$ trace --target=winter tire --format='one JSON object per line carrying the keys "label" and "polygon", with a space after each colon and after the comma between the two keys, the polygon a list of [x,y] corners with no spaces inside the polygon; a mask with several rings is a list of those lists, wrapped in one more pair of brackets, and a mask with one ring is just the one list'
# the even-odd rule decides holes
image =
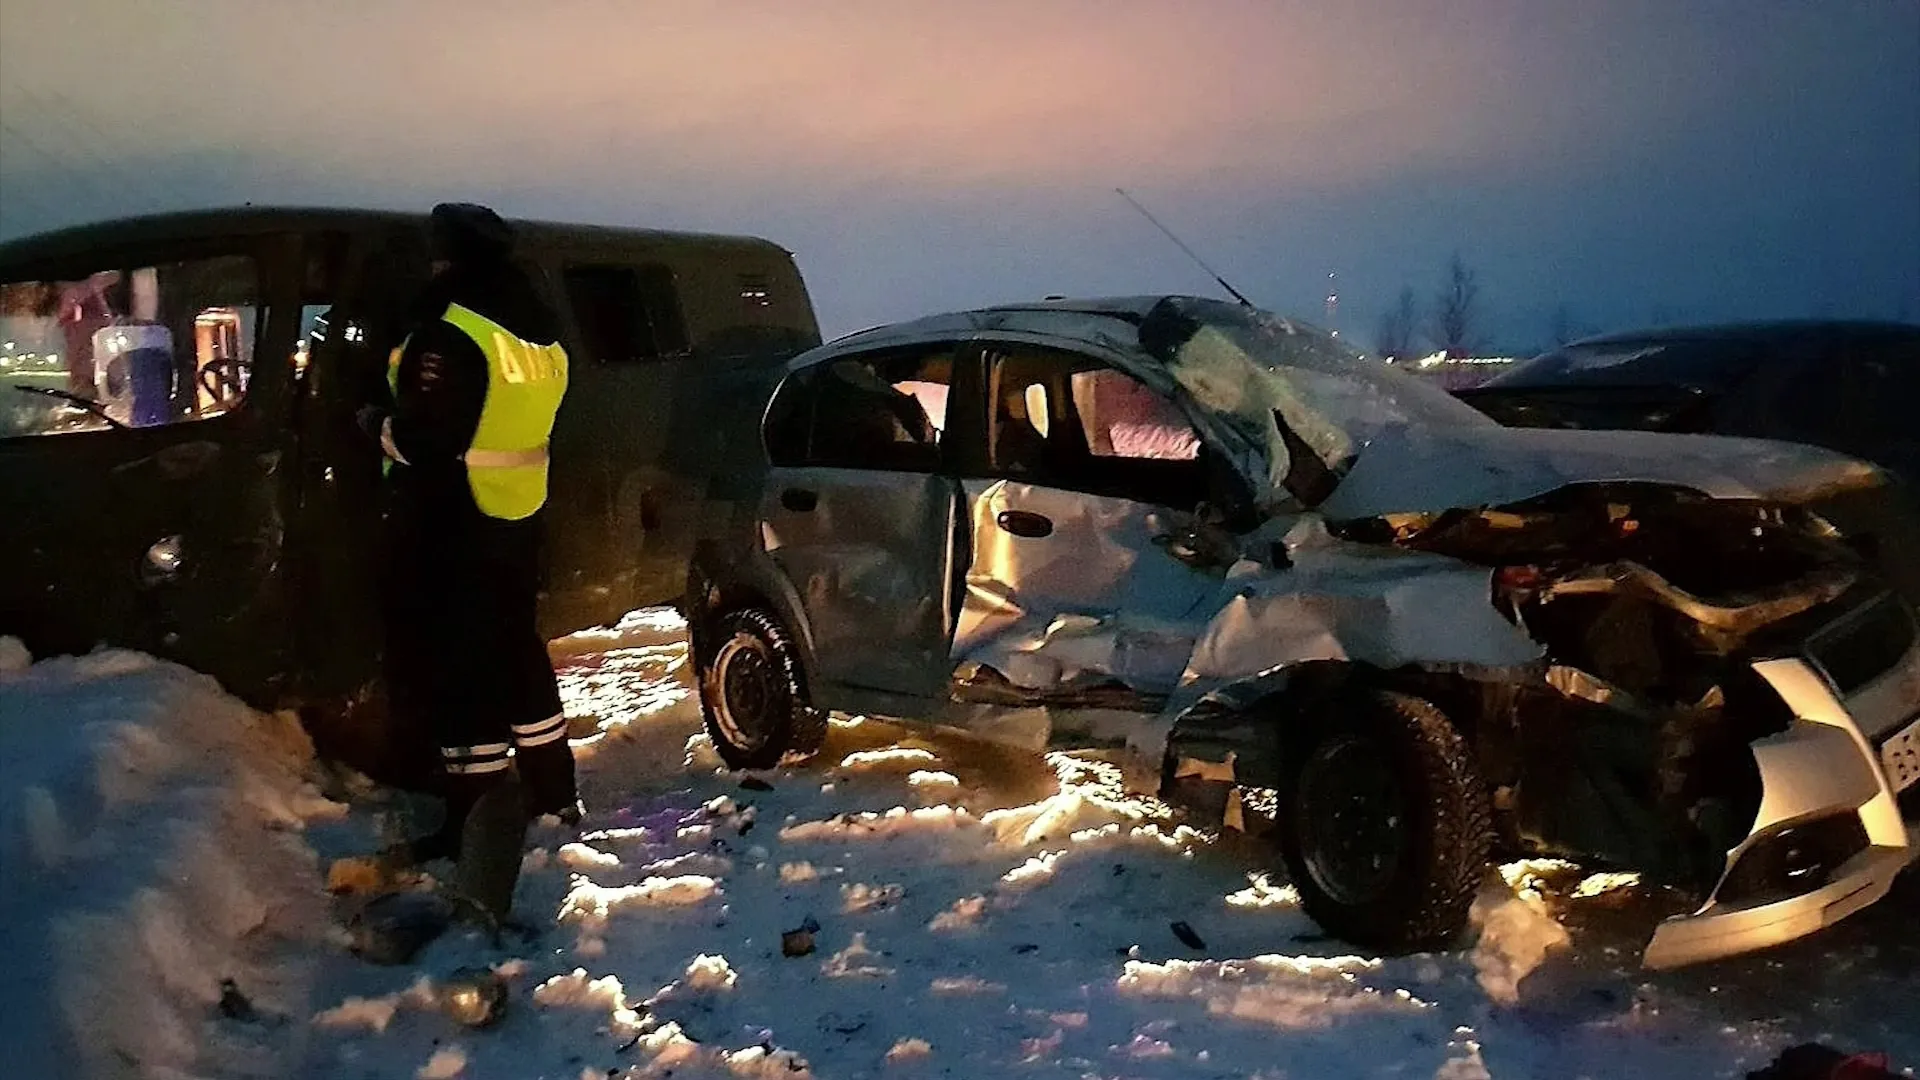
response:
{"label": "winter tire", "polygon": [[796,648],[777,620],[760,609],[744,609],[721,616],[713,625],[710,649],[699,660],[699,684],[706,730],[718,754],[733,769],[771,768],[791,756],[810,756],[820,748],[826,732],[826,714],[810,705]]}
{"label": "winter tire", "polygon": [[1421,699],[1389,691],[1369,690],[1344,695],[1304,718],[1285,754],[1276,835],[1279,853],[1309,915],[1334,936],[1377,951],[1400,953],[1445,948],[1466,926],[1470,906],[1488,865],[1492,832],[1489,798],[1465,742],[1440,709]]}

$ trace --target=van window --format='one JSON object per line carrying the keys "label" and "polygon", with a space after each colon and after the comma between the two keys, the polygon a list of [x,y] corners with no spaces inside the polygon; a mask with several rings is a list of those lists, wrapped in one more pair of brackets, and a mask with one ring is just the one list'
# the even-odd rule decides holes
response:
{"label": "van window", "polygon": [[940,464],[940,436],[944,429],[951,376],[950,347],[942,345],[929,350],[842,359],[800,371],[786,381],[770,408],[765,435],[770,458],[774,465],[839,467],[922,472],[936,471]]}
{"label": "van window", "polygon": [[606,363],[654,360],[685,354],[689,344],[672,269],[660,263],[636,266],[571,265],[562,272],[565,290],[585,347],[593,359]]}
{"label": "van window", "polygon": [[208,419],[239,409],[247,396],[257,338],[263,323],[256,264],[246,256],[224,256],[194,261],[101,270],[80,279],[0,283],[0,438],[96,431],[112,427],[147,427]]}

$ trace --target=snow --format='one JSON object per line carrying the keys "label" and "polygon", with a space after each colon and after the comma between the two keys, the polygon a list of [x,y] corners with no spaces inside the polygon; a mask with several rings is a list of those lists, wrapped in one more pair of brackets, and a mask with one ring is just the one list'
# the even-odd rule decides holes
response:
{"label": "snow", "polygon": [[[0,884],[0,1019],[12,1075],[37,1077],[246,1073],[294,1043],[289,1018],[305,1018],[317,959],[335,950],[319,865],[303,831],[339,821],[346,808],[320,795],[310,766],[311,748],[292,717],[253,713],[201,675],[133,653],[105,652],[32,664],[15,642],[0,649],[0,849],[6,866]],[[227,1021],[217,1010],[228,979],[258,1017],[252,1024]]]}
{"label": "snow", "polygon": [[[522,1079],[1020,1077],[1517,1080],[1537,1076],[1739,1077],[1793,1042],[1816,1040],[1920,1063],[1920,946],[1907,931],[1920,907],[1912,888],[1812,939],[1757,956],[1675,973],[1638,971],[1636,951],[1669,903],[1631,876],[1530,859],[1488,877],[1468,939],[1452,952],[1379,958],[1324,936],[1254,841],[1190,828],[1105,754],[1032,754],[870,720],[834,722],[818,762],[756,773],[772,790],[744,789],[704,741],[673,620],[652,615],[556,649],[583,745],[581,777],[589,815],[580,831],[536,827],[515,905],[528,934],[456,926],[406,967],[374,967],[345,952],[325,888],[329,859],[370,851],[407,817],[406,802],[364,789],[351,808],[329,799],[291,722],[250,712],[192,673],[123,652],[23,665],[0,645],[0,922],[11,967],[0,968],[0,1019],[16,1076]],[[504,1018],[490,1029],[461,1029],[436,1002],[456,971],[490,965],[510,987]],[[230,977],[263,1020],[227,1019],[215,1004]],[[781,933],[817,924],[813,955],[784,957]],[[1205,947],[1183,944],[1173,922],[1189,925]]]}
{"label": "snow", "polygon": [[415,1073],[419,1080],[449,1080],[462,1074],[467,1064],[467,1054],[458,1047],[444,1047],[434,1052],[427,1062]]}
{"label": "snow", "polygon": [[884,1058],[888,1064],[903,1064],[932,1056],[932,1045],[923,1039],[913,1038],[903,1038],[897,1042],[888,1051]]}

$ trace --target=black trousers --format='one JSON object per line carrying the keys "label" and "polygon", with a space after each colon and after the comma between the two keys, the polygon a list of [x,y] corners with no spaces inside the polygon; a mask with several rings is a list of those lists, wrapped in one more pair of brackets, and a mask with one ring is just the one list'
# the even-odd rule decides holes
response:
{"label": "black trousers", "polygon": [[396,506],[389,518],[385,672],[393,721],[430,732],[440,749],[452,817],[464,817],[465,807],[517,765],[531,814],[557,812],[577,802],[575,770],[555,675],[537,624],[541,525],[538,517],[520,522],[500,522],[457,510],[433,513],[420,506]]}

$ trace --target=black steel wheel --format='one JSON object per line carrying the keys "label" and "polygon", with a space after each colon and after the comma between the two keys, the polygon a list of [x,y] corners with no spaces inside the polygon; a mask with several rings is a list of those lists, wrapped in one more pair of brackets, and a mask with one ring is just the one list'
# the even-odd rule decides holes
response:
{"label": "black steel wheel", "polygon": [[1275,836],[1281,857],[1309,915],[1335,936],[1371,949],[1393,953],[1445,948],[1466,927],[1470,905],[1488,864],[1492,834],[1490,800],[1464,740],[1440,710],[1422,699],[1388,691],[1368,690],[1344,695],[1302,719],[1288,745]]}
{"label": "black steel wheel", "polygon": [[810,706],[796,649],[776,619],[760,609],[743,609],[717,618],[699,658],[699,683],[706,729],[717,752],[730,767],[738,769],[768,768],[790,758],[810,755],[819,749],[826,731],[825,713]]}

